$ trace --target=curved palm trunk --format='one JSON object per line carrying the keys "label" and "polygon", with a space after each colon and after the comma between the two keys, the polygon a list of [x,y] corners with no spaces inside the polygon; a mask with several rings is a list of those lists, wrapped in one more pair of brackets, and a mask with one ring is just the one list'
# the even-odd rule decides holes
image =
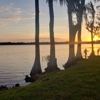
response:
{"label": "curved palm trunk", "polygon": [[45,68],[46,72],[50,72],[58,69],[57,65],[57,61],[55,57],[55,48],[54,35],[54,18],[53,5],[53,0],[49,0],[49,7],[50,21],[49,27],[50,31],[50,59],[48,63],[46,70]]}
{"label": "curved palm trunk", "polygon": [[85,8],[83,8],[85,4],[85,0],[81,0],[81,2],[79,14],[79,24],[78,28],[79,26],[78,35],[78,44],[77,49],[76,60],[78,60],[82,59],[81,46],[81,26],[82,28],[81,23],[82,25],[82,21],[83,9]]}
{"label": "curved palm trunk", "polygon": [[74,47],[75,37],[78,27],[78,25],[75,25],[74,27],[72,20],[72,8],[71,10],[72,6],[73,0],[69,0],[68,3],[68,11],[69,25],[69,57],[67,63],[66,62],[64,66],[65,70],[66,68],[71,66],[71,65],[75,63],[75,58]]}
{"label": "curved palm trunk", "polygon": [[36,11],[35,18],[35,31],[36,29],[35,34],[35,60],[34,64],[30,73],[30,76],[32,76],[36,74],[41,74],[42,73],[40,61],[40,54],[39,41],[39,0],[35,0],[35,13]]}

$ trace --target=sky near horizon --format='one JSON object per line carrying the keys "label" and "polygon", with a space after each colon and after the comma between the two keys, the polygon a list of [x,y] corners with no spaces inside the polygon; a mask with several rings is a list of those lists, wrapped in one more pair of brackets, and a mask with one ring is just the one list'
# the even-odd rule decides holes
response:
{"label": "sky near horizon", "polygon": [[[0,42],[32,42],[34,41],[35,33],[35,0],[0,0]],[[58,2],[54,2],[54,27],[55,41],[68,41],[69,39],[69,33],[68,22],[67,9],[66,5],[60,7],[59,0],[56,1]],[[40,16],[40,41],[43,42],[49,41],[49,12],[48,3],[47,5],[46,0],[39,0]],[[84,25],[83,24],[82,31],[82,41],[89,41],[91,36],[90,33],[87,32]],[[90,0],[86,0],[86,2],[88,1]]]}

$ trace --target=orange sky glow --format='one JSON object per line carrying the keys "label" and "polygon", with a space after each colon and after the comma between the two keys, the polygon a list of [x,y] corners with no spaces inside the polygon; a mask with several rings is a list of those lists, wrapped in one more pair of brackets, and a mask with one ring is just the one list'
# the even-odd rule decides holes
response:
{"label": "orange sky glow", "polygon": [[[34,0],[29,0],[31,1],[25,0],[24,0],[24,4],[21,0],[20,2],[15,0],[5,0],[5,2],[2,0],[1,0],[0,7],[0,42],[34,42],[35,40],[35,4]],[[62,42],[69,41],[69,30],[68,19],[67,10],[66,12],[67,7],[65,6],[60,6],[59,2],[54,2],[54,33],[55,41],[58,42]],[[39,3],[40,9],[40,22],[39,20],[40,26],[40,42],[48,42],[50,41],[49,36],[49,11],[48,4],[44,1],[46,0],[40,0],[40,5]],[[85,25],[83,22],[82,29],[82,41],[91,41],[91,34],[86,30]],[[94,39],[95,41],[99,39],[100,38],[96,37]],[[77,43],[77,34],[75,40]]]}

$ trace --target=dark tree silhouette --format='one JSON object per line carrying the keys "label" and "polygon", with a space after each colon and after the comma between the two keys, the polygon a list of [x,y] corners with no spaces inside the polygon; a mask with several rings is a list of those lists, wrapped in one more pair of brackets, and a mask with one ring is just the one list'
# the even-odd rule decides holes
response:
{"label": "dark tree silhouette", "polygon": [[83,13],[85,9],[84,6],[85,8],[85,0],[81,0],[81,4],[80,2],[78,5],[79,12],[77,9],[78,12],[77,12],[78,26],[78,44],[76,56],[76,60],[78,60],[82,59],[81,46],[81,41],[82,43],[81,39],[81,35],[82,25],[82,20],[83,16],[82,18],[83,14]]}
{"label": "dark tree silhouette", "polygon": [[[60,4],[66,3],[68,10],[68,14],[69,28],[69,44],[70,42],[69,47],[69,57],[67,63],[66,62],[64,66],[65,70],[66,68],[71,66],[71,65],[75,63],[76,59],[77,59],[77,60],[82,58],[81,49],[81,30],[82,18],[83,12],[85,1],[86,0],[60,0]],[[78,48],[76,56],[76,57],[75,59],[74,46],[75,38],[77,31],[78,33],[78,42],[79,40]],[[73,19],[73,16],[76,15],[76,18],[77,22],[75,23]]]}
{"label": "dark tree silhouette", "polygon": [[[50,59],[47,65],[47,68],[44,70],[47,72],[49,72],[59,69],[57,66],[57,60],[55,56],[55,47],[54,34],[54,17],[53,4],[53,0],[48,0],[47,1],[49,5],[49,9],[50,21],[49,25],[50,37]],[[55,1],[57,0],[54,0]]]}
{"label": "dark tree silhouette", "polygon": [[35,17],[35,60],[34,64],[30,73],[30,76],[32,76],[36,74],[41,74],[42,73],[40,61],[40,54],[39,41],[39,0],[35,0],[35,14],[36,12]]}
{"label": "dark tree silhouette", "polygon": [[[94,29],[95,25],[94,27],[95,14],[95,10],[93,5],[91,1],[90,4],[89,2],[86,6],[86,12],[85,16],[86,22],[86,29],[91,33],[91,37],[92,47],[92,51],[90,55],[90,57],[93,56],[95,56],[94,52],[93,39],[93,34],[95,27]],[[89,13],[91,16],[88,18]],[[90,17],[91,19],[89,22]]]}
{"label": "dark tree silhouette", "polygon": [[69,47],[69,57],[67,63],[66,62],[64,67],[66,70],[66,68],[71,66],[71,64],[75,63],[75,58],[74,47],[75,37],[76,33],[78,30],[78,25],[76,25],[78,24],[74,25],[72,17],[74,17],[72,15],[74,11],[74,7],[73,9],[74,5],[74,4],[73,0],[69,0],[68,3],[67,8],[68,6],[68,13],[69,27],[69,44],[70,42]]}

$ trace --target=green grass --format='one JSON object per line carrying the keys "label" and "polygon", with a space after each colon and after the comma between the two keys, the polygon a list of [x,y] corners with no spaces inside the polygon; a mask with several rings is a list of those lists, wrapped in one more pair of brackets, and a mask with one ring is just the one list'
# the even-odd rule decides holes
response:
{"label": "green grass", "polygon": [[[0,92],[0,100],[100,100],[100,57],[93,57],[95,58],[91,58],[88,60],[83,60],[78,62],[77,65],[74,66],[67,69],[63,71],[57,71],[50,73],[44,75],[39,78],[39,80],[27,86],[16,88],[10,89],[6,91]],[[49,80],[46,80],[47,79]]]}

